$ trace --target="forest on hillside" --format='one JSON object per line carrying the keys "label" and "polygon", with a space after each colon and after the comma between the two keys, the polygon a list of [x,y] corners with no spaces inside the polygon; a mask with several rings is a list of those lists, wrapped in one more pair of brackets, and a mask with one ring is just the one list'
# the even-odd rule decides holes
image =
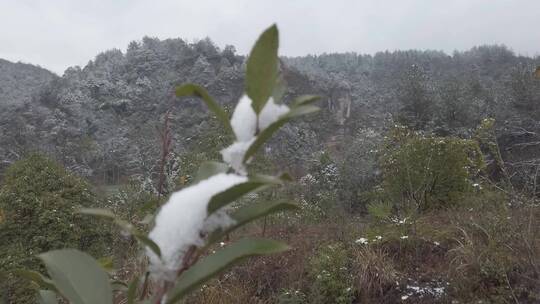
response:
{"label": "forest on hillside", "polygon": [[[79,248],[99,260],[99,274],[110,280],[111,303],[134,303],[135,299],[182,299],[180,303],[274,303],[278,304],[373,303],[540,303],[540,75],[540,58],[519,56],[503,45],[486,45],[448,54],[438,51],[405,50],[372,54],[342,53],[278,58],[257,43],[250,56],[239,56],[232,45],[219,49],[209,38],[190,43],[180,39],[144,38],[130,43],[125,52],[114,49],[99,54],[84,67],[69,67],[61,77],[37,66],[0,60],[0,243],[1,303],[56,303],[57,299],[86,304],[83,295],[101,294],[65,284],[58,276],[61,268],[47,253],[60,248]],[[175,223],[163,210],[176,214],[187,224],[197,217],[195,204],[191,211],[165,208],[175,201],[199,201],[207,205],[217,197],[233,207],[217,206],[200,225],[213,230],[195,230],[181,256],[193,258],[169,272],[166,241],[184,235],[160,231],[160,217]],[[245,236],[257,238],[252,244],[263,244],[244,255],[260,255],[219,273],[208,270],[220,263],[199,264],[243,242]],[[272,238],[288,244],[290,251],[283,248],[259,238]],[[171,276],[182,283],[172,288],[167,279]],[[209,271],[212,281],[196,277]],[[224,224],[229,216],[240,225]],[[65,277],[75,281],[78,274],[68,273]]]}
{"label": "forest on hillside", "polygon": [[[223,104],[230,108],[242,93],[244,57],[236,55],[234,47],[228,46],[221,50],[208,39],[191,44],[179,39],[160,40],[146,37],[141,41],[132,41],[124,55],[120,50],[111,50],[100,54],[83,68],[75,67],[67,69],[62,77],[36,74],[31,67],[10,70],[12,64],[4,63],[3,78],[12,80],[2,82],[3,95],[0,152],[4,166],[29,151],[42,151],[59,161],[71,171],[97,182],[116,184],[131,177],[156,179],[158,156],[156,127],[163,125],[166,114],[170,110],[169,122],[173,133],[174,159],[191,150],[208,124],[207,111],[195,100],[179,102],[174,96],[173,87],[188,82],[201,84]],[[424,130],[444,135],[469,136],[482,119],[489,117],[497,120],[497,135],[503,142],[503,152],[517,144],[524,149],[523,141],[538,141],[533,134],[537,130],[539,85],[532,75],[540,59],[517,56],[504,46],[482,46],[450,55],[435,51],[409,51],[381,52],[374,55],[346,54],[331,54],[282,59],[283,74],[288,88],[284,99],[286,103],[294,96],[309,92],[322,96],[323,113],[310,121],[287,128],[282,137],[302,152],[304,160],[296,159],[301,165],[315,153],[334,143],[349,147],[349,141],[370,130],[380,135],[396,123],[405,124],[416,130]],[[20,94],[22,85],[26,88],[25,94]],[[286,159],[297,158],[289,153]],[[29,77],[41,80],[33,82]]]}

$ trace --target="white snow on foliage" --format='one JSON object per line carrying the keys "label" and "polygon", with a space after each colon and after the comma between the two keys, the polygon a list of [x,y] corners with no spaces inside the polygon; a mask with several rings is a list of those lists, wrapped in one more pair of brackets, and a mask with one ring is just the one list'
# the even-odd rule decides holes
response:
{"label": "white snow on foliage", "polygon": [[153,240],[161,249],[161,259],[147,247],[147,255],[150,260],[150,270],[152,275],[160,279],[171,281],[175,279],[176,272],[181,265],[184,256],[191,245],[200,246],[204,245],[203,235],[221,227],[226,227],[234,223],[225,210],[219,210],[208,217],[207,206],[210,200],[214,195],[240,183],[247,181],[246,177],[235,174],[228,174],[222,173],[213,176],[194,185],[172,194],[169,200],[160,210],[155,219],[155,225],[148,237]]}
{"label": "white snow on foliage", "polygon": [[251,140],[243,142],[239,141],[235,142],[230,146],[222,150],[221,152],[223,160],[227,163],[238,173],[244,175],[247,173],[245,165],[243,161],[246,152],[253,142],[254,138],[251,139]]}
{"label": "white snow on foliage", "polygon": [[358,239],[354,242],[357,244],[359,244],[363,245],[368,244],[368,239],[362,237]]}
{"label": "white snow on foliage", "polygon": [[231,121],[231,125],[238,141],[241,142],[249,141],[255,136],[257,120],[257,116],[252,107],[252,101],[247,95],[242,96],[235,109],[232,116]]}
{"label": "white snow on foliage", "polygon": [[278,120],[279,117],[289,112],[289,107],[283,104],[276,104],[272,98],[270,98],[262,110],[259,117],[259,130],[263,130],[273,123]]}
{"label": "white snow on foliage", "polygon": [[243,161],[246,152],[254,141],[257,130],[262,131],[277,120],[281,116],[289,112],[289,108],[285,105],[279,105],[274,102],[273,98],[270,98],[263,108],[258,118],[252,107],[252,101],[248,96],[243,95],[234,110],[231,120],[231,125],[237,140],[230,146],[221,151],[223,160],[227,163],[238,173],[245,175],[246,171],[245,165]]}

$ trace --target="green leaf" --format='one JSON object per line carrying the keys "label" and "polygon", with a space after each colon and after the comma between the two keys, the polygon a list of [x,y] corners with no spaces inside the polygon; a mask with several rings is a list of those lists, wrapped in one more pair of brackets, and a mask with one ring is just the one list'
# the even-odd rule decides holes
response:
{"label": "green leaf", "polygon": [[158,245],[154,242],[145,234],[136,229],[135,226],[130,223],[123,220],[117,218],[113,221],[117,225],[122,229],[130,234],[134,237],[141,243],[151,249],[157,256],[161,257],[161,251]]}
{"label": "green leaf", "polygon": [[255,140],[251,145],[246,152],[244,156],[244,163],[251,158],[265,142],[269,140],[274,133],[278,130],[286,123],[295,117],[312,113],[316,112],[320,109],[318,107],[309,105],[304,105],[293,108],[286,114],[282,116],[275,122],[270,125],[259,133]]}
{"label": "green leaf", "polygon": [[121,281],[117,280],[113,280],[112,282],[111,280],[111,286],[114,291],[123,291],[127,290],[128,287],[127,284]]}
{"label": "green leaf", "polygon": [[142,233],[135,228],[135,226],[128,222],[118,218],[110,211],[106,209],[84,208],[79,210],[79,213],[89,215],[101,217],[111,220],[118,226],[125,231],[129,233],[135,237],[138,241],[149,248],[157,255],[161,258],[161,251],[158,245],[150,239],[143,233]]}
{"label": "green leaf", "polygon": [[126,297],[127,299],[127,304],[133,304],[135,301],[137,290],[138,285],[140,280],[141,279],[137,276],[131,281],[128,288]]}
{"label": "green leaf", "polygon": [[293,177],[288,173],[286,172],[281,174],[280,173],[279,178],[280,180],[288,182],[292,182],[293,181]]}
{"label": "green leaf", "polygon": [[228,130],[232,132],[232,127],[231,127],[228,114],[219,105],[208,93],[205,89],[200,86],[193,84],[185,84],[176,88],[176,96],[180,97],[187,96],[194,96],[202,98],[207,106],[216,116],[223,124]]}
{"label": "green leaf", "polygon": [[37,284],[40,288],[44,288],[56,291],[57,290],[53,282],[48,278],[42,275],[41,273],[34,271],[22,269],[18,269],[13,271],[14,274],[26,279],[27,279]]}
{"label": "green leaf", "polygon": [[38,303],[41,304],[56,304],[58,303],[55,292],[54,292],[50,290],[39,290],[38,297]]}
{"label": "green leaf", "polygon": [[280,103],[280,102],[283,98],[286,92],[286,86],[285,81],[282,74],[281,73],[276,77],[276,82],[273,89],[272,96],[274,100],[275,103]]}
{"label": "green leaf", "polygon": [[134,225],[124,220],[117,218],[113,221],[113,222],[123,230],[128,233],[132,235],[138,234],[142,234],[134,227]]}
{"label": "green leaf", "polygon": [[225,247],[214,254],[210,255],[196,263],[180,276],[175,286],[169,294],[169,299],[166,303],[176,303],[185,295],[224,270],[244,259],[251,256],[265,255],[282,252],[289,248],[286,244],[272,240],[258,239],[244,239]]}
{"label": "green leaf", "polygon": [[248,181],[236,185],[228,189],[213,196],[208,204],[207,211],[208,215],[212,214],[219,209],[233,202],[248,193],[261,190],[269,186],[276,185],[280,185],[284,182],[279,178],[271,176],[258,175],[256,176],[250,177]]}
{"label": "green leaf", "polygon": [[97,260],[99,264],[104,270],[108,272],[113,271],[114,267],[113,266],[113,258],[111,257],[102,257]]}
{"label": "green leaf", "polygon": [[264,201],[243,206],[230,215],[235,222],[235,224],[224,230],[217,230],[210,235],[208,239],[207,246],[220,240],[224,235],[228,234],[242,226],[259,218],[282,211],[298,209],[298,205],[285,201],[280,201],[268,202]]}
{"label": "green leaf", "polygon": [[44,263],[55,285],[62,295],[66,298],[73,304],[94,304],[98,303],[105,304],[113,304],[112,288],[108,280],[108,275],[91,256],[83,252],[72,249],[50,251],[39,255],[39,257]]}
{"label": "green leaf", "polygon": [[161,251],[158,245],[153,241],[145,235],[141,233],[137,232],[138,233],[133,233],[133,236],[140,242],[145,245],[149,248],[159,257],[161,257]]}
{"label": "green leaf", "polygon": [[146,214],[143,219],[139,221],[139,224],[148,225],[150,225],[154,220],[155,215],[153,214]]}
{"label": "green leaf", "polygon": [[199,182],[200,181],[208,178],[214,175],[221,173],[226,173],[229,167],[228,165],[220,162],[212,161],[208,161],[201,164],[196,175],[195,182]]}
{"label": "green leaf", "polygon": [[311,104],[319,100],[320,100],[320,96],[314,95],[303,95],[296,98],[295,99],[291,104],[291,108],[295,108],[300,106],[307,105]]}
{"label": "green leaf", "polygon": [[135,227],[131,224],[121,219],[117,218],[113,212],[107,209],[91,208],[82,208],[77,211],[81,214],[94,216],[103,218],[108,220],[112,220],[115,224],[124,230],[132,234],[137,233],[137,231]]}
{"label": "green leaf", "polygon": [[261,34],[251,52],[247,61],[246,74],[245,91],[252,101],[252,106],[256,114],[259,114],[268,100],[272,95],[278,72],[278,59],[279,33],[275,24]]}
{"label": "green leaf", "polygon": [[115,214],[111,211],[107,209],[93,208],[82,208],[78,210],[78,213],[88,215],[106,218],[109,219],[116,220],[116,218]]}
{"label": "green leaf", "polygon": [[150,201],[146,202],[136,210],[137,213],[143,215],[151,214],[155,212],[156,206],[157,205],[155,200],[148,200]]}
{"label": "green leaf", "polygon": [[237,228],[247,223],[270,214],[286,210],[290,210],[299,209],[298,205],[290,202],[284,201],[276,201],[272,202],[261,202],[247,205],[237,210],[231,216],[236,222],[233,227]]}

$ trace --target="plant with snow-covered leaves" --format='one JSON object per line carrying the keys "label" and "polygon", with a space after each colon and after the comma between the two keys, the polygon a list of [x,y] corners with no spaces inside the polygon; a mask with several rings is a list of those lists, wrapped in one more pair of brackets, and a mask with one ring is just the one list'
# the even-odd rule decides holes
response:
{"label": "plant with snow-covered leaves", "polygon": [[[290,179],[286,173],[276,176],[248,173],[248,167],[254,155],[273,134],[292,118],[317,111],[311,103],[317,100],[316,96],[301,96],[288,105],[279,104],[284,91],[283,82],[280,76],[277,56],[278,42],[278,31],[276,26],[272,26],[261,35],[250,54],[247,64],[245,90],[246,94],[240,99],[230,119],[226,111],[200,86],[189,84],[178,87],[175,94],[180,97],[191,96],[200,97],[217,118],[235,137],[235,142],[220,152],[224,162],[206,162],[201,165],[192,185],[172,194],[153,218],[154,226],[148,235],[139,231],[131,224],[118,218],[110,211],[101,209],[85,209],[82,213],[110,219],[144,245],[149,262],[148,269],[119,291],[124,292],[127,303],[177,303],[189,292],[240,260],[247,257],[281,252],[289,248],[284,243],[263,239],[242,239],[227,245],[220,240],[226,235],[247,223],[275,212],[296,208],[295,204],[281,201],[246,204],[234,209],[229,206],[240,198],[272,186],[279,186]],[[103,303],[113,303],[113,288],[106,273],[99,267],[99,263],[86,254],[75,250],[61,250],[44,253],[40,256],[48,270],[50,278],[35,273],[30,276],[45,289],[39,292],[43,303],[56,303],[56,293],[76,304]]]}
{"label": "plant with snow-covered leaves", "polygon": [[183,190],[172,194],[168,202],[162,207],[155,220],[155,225],[148,236],[160,247],[161,257],[149,249],[147,254],[150,259],[150,272],[156,276],[170,281],[174,280],[176,272],[180,267],[185,255],[191,246],[204,246],[203,236],[217,228],[225,229],[235,223],[223,210],[207,216],[207,204],[213,196],[236,185],[247,181],[246,177],[233,174],[220,173]]}
{"label": "plant with snow-covered leaves", "polygon": [[243,96],[240,100],[233,113],[231,121],[231,126],[236,137],[236,142],[221,151],[223,158],[237,173],[245,175],[246,173],[245,163],[249,163],[250,159],[245,160],[246,153],[255,140],[256,134],[278,120],[282,116],[290,112],[289,106],[283,105],[279,105],[275,103],[273,98],[271,97],[258,116],[252,108],[253,102],[248,96]]}

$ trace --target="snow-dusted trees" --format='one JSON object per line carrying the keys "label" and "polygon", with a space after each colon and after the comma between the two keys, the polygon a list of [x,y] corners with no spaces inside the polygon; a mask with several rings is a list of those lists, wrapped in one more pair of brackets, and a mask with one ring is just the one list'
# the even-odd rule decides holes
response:
{"label": "snow-dusted trees", "polygon": [[[246,68],[245,94],[238,103],[231,118],[215,100],[201,87],[191,84],[184,85],[176,89],[176,96],[194,96],[202,99],[228,132],[234,134],[235,142],[221,151],[224,162],[207,162],[202,164],[192,185],[172,194],[153,218],[154,225],[148,235],[139,231],[107,210],[85,209],[82,213],[110,219],[141,242],[144,246],[149,262],[148,270],[135,277],[125,295],[128,303],[134,303],[136,298],[143,303],[177,303],[189,292],[236,262],[246,257],[282,252],[288,248],[284,243],[263,239],[243,239],[210,253],[209,249],[226,235],[247,223],[275,212],[295,208],[294,204],[282,201],[257,203],[231,208],[232,204],[243,196],[256,191],[283,184],[291,178],[286,174],[274,176],[253,173],[249,166],[255,154],[285,123],[295,117],[315,112],[318,108],[310,104],[318,99],[311,95],[300,96],[288,106],[280,104],[283,90],[278,67],[278,31],[276,26],[272,26],[261,35],[250,54]],[[90,256],[82,252],[70,249],[47,252],[39,255],[50,275],[50,280],[38,275],[36,282],[46,289],[40,292],[42,299],[48,303],[56,303],[54,291],[76,304],[113,303],[113,289],[106,274]],[[148,293],[147,286],[152,286],[152,290]],[[148,280],[155,281],[149,285]]]}
{"label": "snow-dusted trees", "polygon": [[511,73],[510,85],[512,97],[513,106],[519,110],[530,115],[532,115],[540,113],[538,110],[540,106],[540,80],[534,77],[534,67],[529,65],[521,65],[514,68]]}
{"label": "snow-dusted trees", "polygon": [[471,108],[471,102],[466,96],[466,88],[463,82],[459,79],[455,77],[452,77],[440,83],[438,93],[439,97],[438,112],[438,117],[441,123],[446,127],[452,128],[459,127],[463,127],[468,125],[472,115],[470,112]]}
{"label": "snow-dusted trees", "polygon": [[402,77],[399,88],[398,97],[402,106],[400,112],[401,119],[408,125],[415,128],[423,128],[429,121],[433,112],[433,102],[427,76],[424,70],[419,66],[413,63]]}

